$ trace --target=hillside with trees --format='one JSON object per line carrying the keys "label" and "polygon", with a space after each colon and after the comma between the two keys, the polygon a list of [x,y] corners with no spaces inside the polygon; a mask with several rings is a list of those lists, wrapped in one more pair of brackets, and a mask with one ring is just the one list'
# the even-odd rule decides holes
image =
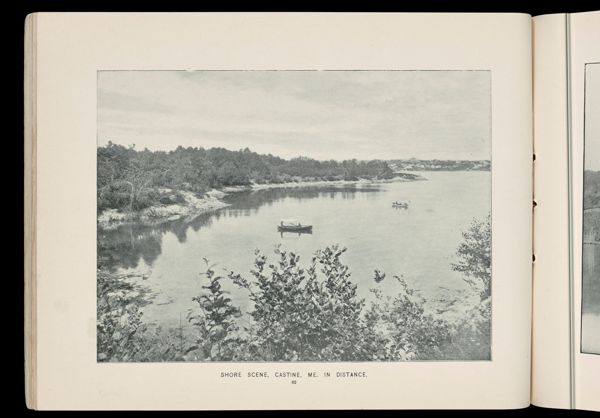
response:
{"label": "hillside with trees", "polygon": [[266,155],[253,152],[247,148],[239,151],[232,151],[222,148],[214,148],[208,149],[192,147],[185,148],[181,147],[171,151],[136,150],[134,146],[126,147],[110,142],[105,146],[97,148],[97,177],[98,211],[113,209],[133,211],[144,209],[158,202],[165,204],[176,203],[177,195],[165,194],[162,189],[188,191],[198,194],[202,194],[212,189],[219,189],[231,186],[246,186],[253,183],[262,184],[309,181],[334,181],[339,180],[354,181],[360,179],[391,179],[396,175],[387,163],[381,160],[361,161],[353,160],[337,161],[333,160],[323,161],[302,157],[287,160],[270,154]]}
{"label": "hillside with trees", "polygon": [[590,170],[584,172],[584,209],[600,208],[600,171],[588,171]]}

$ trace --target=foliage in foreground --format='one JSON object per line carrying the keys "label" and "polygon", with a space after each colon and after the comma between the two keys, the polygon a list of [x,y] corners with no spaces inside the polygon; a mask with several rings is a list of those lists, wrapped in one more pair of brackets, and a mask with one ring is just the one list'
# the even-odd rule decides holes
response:
{"label": "foliage in foreground", "polygon": [[483,221],[473,220],[469,229],[463,233],[463,241],[459,246],[457,252],[459,262],[452,264],[453,270],[463,273],[465,281],[474,288],[479,289],[480,297],[483,302],[491,296],[491,217],[489,216]]}
{"label": "foliage in foreground", "polygon": [[97,277],[97,361],[113,361],[128,362],[181,360],[184,347],[182,336],[175,329],[164,330],[160,327],[152,328],[143,322],[143,307],[150,303],[151,296],[146,287],[136,284],[134,276],[111,273],[104,270],[98,270]]}
{"label": "foliage in foreground", "polygon": [[[122,278],[100,271],[98,277],[98,361],[165,361],[182,360],[205,361],[378,361],[476,359],[490,359],[491,307],[490,219],[484,222],[474,222],[457,250],[458,261],[452,268],[464,274],[465,280],[479,296],[480,303],[467,310],[459,319],[451,321],[427,309],[427,301],[410,288],[401,277],[393,276],[400,284],[398,294],[385,297],[379,289],[373,289],[374,300],[368,304],[359,297],[348,266],[341,261],[346,248],[333,245],[316,252],[307,265],[303,266],[299,255],[276,248],[274,261],[257,250],[253,267],[247,276],[234,272],[218,275],[206,259],[206,270],[201,276],[203,292],[192,299],[197,305],[187,316],[193,332],[184,334],[179,330],[150,329],[141,319],[141,308],[144,304],[143,291],[123,282]],[[226,281],[246,291],[252,306],[245,316],[233,303],[223,285]],[[385,279],[385,274],[375,270],[374,285]]]}

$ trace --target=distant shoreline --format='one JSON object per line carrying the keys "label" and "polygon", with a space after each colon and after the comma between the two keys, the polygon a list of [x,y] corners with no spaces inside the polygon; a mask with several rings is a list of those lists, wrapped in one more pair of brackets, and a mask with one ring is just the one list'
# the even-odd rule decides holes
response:
{"label": "distant shoreline", "polygon": [[226,193],[232,193],[246,191],[256,191],[269,189],[286,188],[314,187],[327,186],[360,185],[382,184],[386,183],[399,182],[426,181],[427,179],[422,176],[417,174],[408,176],[404,173],[399,173],[398,176],[388,179],[365,179],[363,178],[355,180],[322,180],[308,181],[304,180],[295,182],[271,183],[253,183],[249,185],[223,187],[221,190]]}

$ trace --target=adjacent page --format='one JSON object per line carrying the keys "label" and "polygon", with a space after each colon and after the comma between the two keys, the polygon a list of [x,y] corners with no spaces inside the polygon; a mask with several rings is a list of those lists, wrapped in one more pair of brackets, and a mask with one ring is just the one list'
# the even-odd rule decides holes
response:
{"label": "adjacent page", "polygon": [[528,15],[356,14],[117,14],[36,14],[37,106],[36,157],[36,309],[31,309],[37,328],[35,403],[39,409],[517,408],[530,405],[532,196],[531,21]]}
{"label": "adjacent page", "polygon": [[600,156],[598,117],[600,98],[600,65],[600,12],[541,16],[534,18],[534,55],[535,183],[534,250],[536,258],[534,269],[532,403],[546,407],[600,410],[596,376],[600,373],[599,341],[600,283],[600,250],[598,230],[598,179]]}
{"label": "adjacent page", "polygon": [[573,361],[572,362],[574,407],[580,409],[600,410],[600,401],[598,379],[600,370],[600,185],[600,12],[571,14],[569,21],[570,34],[569,41],[570,52],[569,57],[570,105],[571,130],[570,135],[571,167],[571,228],[573,301],[572,306]]}

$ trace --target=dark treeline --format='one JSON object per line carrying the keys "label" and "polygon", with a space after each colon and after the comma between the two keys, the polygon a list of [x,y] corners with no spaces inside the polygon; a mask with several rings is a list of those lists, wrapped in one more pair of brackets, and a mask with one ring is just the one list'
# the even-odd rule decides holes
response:
{"label": "dark treeline", "polygon": [[97,163],[98,211],[109,208],[124,210],[139,210],[157,203],[176,203],[177,197],[161,194],[160,188],[183,190],[201,194],[211,189],[232,186],[244,186],[253,183],[278,183],[298,181],[338,180],[379,179],[389,179],[396,175],[385,161],[377,160],[367,161],[347,160],[339,162],[334,160],[320,161],[304,157],[300,157],[287,160],[276,156],[259,154],[248,149],[232,151],[221,148],[187,148],[179,147],[172,151],[164,151],[136,150],[133,146],[127,147],[109,142],[106,146],[97,148]]}
{"label": "dark treeline", "polygon": [[584,171],[584,209],[600,208],[600,171]]}
{"label": "dark treeline", "polygon": [[584,190],[583,203],[584,211],[583,222],[584,242],[589,243],[599,243],[600,241],[600,171],[584,171]]}

